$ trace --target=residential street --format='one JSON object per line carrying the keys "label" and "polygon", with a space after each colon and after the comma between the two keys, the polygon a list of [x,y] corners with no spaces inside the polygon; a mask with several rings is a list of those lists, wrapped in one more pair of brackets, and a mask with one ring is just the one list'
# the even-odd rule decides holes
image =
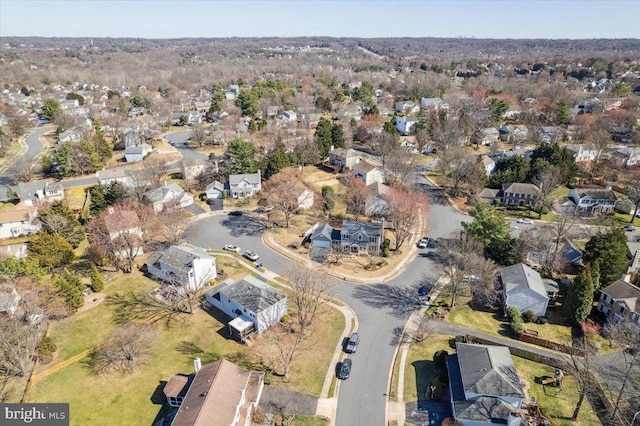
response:
{"label": "residential street", "polygon": [[[353,361],[353,370],[349,379],[340,383],[336,421],[337,426],[357,426],[384,425],[389,373],[396,347],[398,330],[402,328],[410,314],[418,307],[417,290],[421,285],[434,283],[442,271],[427,255],[431,249],[421,249],[418,255],[399,276],[386,283],[360,284],[328,277],[336,285],[336,297],[348,304],[357,314],[361,339],[358,352],[349,356]],[[259,254],[265,267],[286,276],[286,269],[294,265],[294,261],[266,247],[262,241],[262,234],[265,230],[264,225],[249,214],[241,216],[230,216],[223,214],[204,217],[192,223],[187,232],[187,240],[193,245],[218,249],[229,243],[237,244],[242,250],[251,249]],[[429,236],[435,238],[455,236],[461,228],[460,223],[471,219],[454,210],[443,201],[433,200],[428,217]]]}
{"label": "residential street", "polygon": [[183,156],[183,158],[188,160],[190,159],[208,161],[208,156],[199,153],[192,148],[188,145],[188,141],[191,136],[191,130],[186,130],[184,131],[171,132],[165,134],[166,139],[169,140],[170,144],[175,147],[178,152]]}

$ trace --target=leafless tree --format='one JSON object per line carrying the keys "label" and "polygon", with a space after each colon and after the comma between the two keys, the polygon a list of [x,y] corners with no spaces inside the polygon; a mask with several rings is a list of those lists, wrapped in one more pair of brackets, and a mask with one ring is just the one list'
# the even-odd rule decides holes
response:
{"label": "leafless tree", "polygon": [[148,236],[166,242],[167,245],[176,245],[180,243],[184,240],[185,231],[189,223],[190,214],[186,211],[182,209],[176,209],[174,210],[164,210],[145,221],[145,230]]}
{"label": "leafless tree", "polygon": [[539,208],[539,218],[542,218],[545,207],[550,209],[553,203],[553,199],[552,194],[561,182],[563,172],[556,166],[551,166],[549,169],[544,171],[541,175],[537,177],[538,182],[538,186],[540,189],[540,194],[538,198]]}
{"label": "leafless tree", "polygon": [[388,218],[393,223],[395,240],[395,251],[399,250],[402,245],[408,240],[413,232],[421,232],[415,227],[419,222],[419,215],[426,216],[428,207],[427,199],[425,193],[398,188],[391,188],[388,195]]}
{"label": "leafless tree", "polygon": [[386,162],[390,155],[395,152],[401,147],[399,147],[398,138],[394,135],[388,132],[384,131],[378,135],[374,139],[373,144],[373,148],[380,157],[382,164],[383,170],[386,166]]}
{"label": "leafless tree", "polygon": [[297,330],[288,324],[282,323],[277,323],[266,333],[265,338],[266,342],[261,353],[263,359],[263,363],[269,367],[274,373],[286,377],[289,373],[293,362],[299,358],[304,352],[312,347],[311,339],[301,330]]}
{"label": "leafless tree", "polygon": [[200,147],[204,144],[207,137],[207,132],[201,123],[197,123],[192,126],[191,131],[191,135],[190,139],[196,147]]}
{"label": "leafless tree", "polygon": [[390,154],[386,161],[386,169],[388,172],[386,175],[386,179],[389,184],[396,186],[402,186],[409,187],[413,182],[413,173],[415,170],[415,164],[413,163],[411,154],[407,151],[403,149],[397,149],[396,151]]}
{"label": "leafless tree", "polygon": [[356,215],[356,221],[360,215],[364,215],[365,213],[367,201],[371,198],[372,194],[370,189],[365,184],[363,180],[350,176],[344,179],[347,189],[345,196],[346,212]]}
{"label": "leafless tree", "polygon": [[567,372],[578,382],[579,388],[579,392],[578,399],[571,418],[572,421],[577,421],[581,408],[585,398],[590,393],[594,392],[593,385],[594,377],[592,371],[593,367],[591,361],[593,349],[584,336],[578,341],[573,343],[573,345],[567,345],[571,348],[569,353],[570,359],[569,368]]}
{"label": "leafless tree", "polygon": [[21,157],[14,162],[9,168],[7,175],[11,177],[15,182],[28,182],[32,179],[34,174],[33,167],[31,163],[25,159]]}
{"label": "leafless tree", "polygon": [[22,114],[13,107],[9,107],[4,111],[4,115],[6,120],[6,127],[10,138],[14,139],[18,138],[24,134],[28,125],[28,119],[26,114]]}
{"label": "leafless tree", "polygon": [[5,157],[8,150],[11,144],[11,138],[0,129],[0,158]]}
{"label": "leafless tree", "polygon": [[294,151],[299,163],[302,168],[306,165],[310,165],[318,163],[321,159],[317,144],[315,144],[312,140],[302,139],[295,144]]}
{"label": "leafless tree", "polygon": [[264,191],[268,204],[274,206],[273,212],[284,215],[285,227],[289,227],[291,218],[299,211],[298,197],[299,193],[298,189],[304,185],[301,179],[300,174],[295,168],[285,168],[270,178],[264,186]]}
{"label": "leafless tree", "polygon": [[168,168],[166,163],[154,156],[150,156],[142,162],[143,168],[135,171],[135,179],[138,186],[144,187],[147,182],[151,187],[152,189],[160,186],[162,178],[166,176],[168,172]]}
{"label": "leafless tree", "polygon": [[315,321],[315,319],[325,311],[333,293],[333,287],[324,275],[303,266],[296,266],[288,271],[286,275],[291,283],[291,290],[288,296],[289,303],[296,317],[299,328],[303,331]]}
{"label": "leafless tree", "polygon": [[115,330],[108,339],[106,344],[98,349],[91,360],[91,366],[94,372],[99,375],[117,372],[128,374],[132,373],[136,367],[147,363],[151,358],[153,354],[153,347],[156,342],[156,337],[152,327],[131,323],[122,325]]}
{"label": "leafless tree", "polygon": [[451,183],[450,191],[452,196],[457,197],[463,194],[463,184],[471,187],[482,181],[483,171],[481,166],[475,157],[459,147],[450,149],[439,155],[441,169],[449,179]]}

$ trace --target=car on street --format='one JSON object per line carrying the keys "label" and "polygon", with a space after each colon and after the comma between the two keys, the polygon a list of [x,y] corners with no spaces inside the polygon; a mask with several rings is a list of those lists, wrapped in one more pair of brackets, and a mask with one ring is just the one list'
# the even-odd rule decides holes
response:
{"label": "car on street", "polygon": [[337,378],[342,380],[346,380],[349,377],[352,365],[352,363],[351,359],[346,358],[341,364],[337,374]]}
{"label": "car on street", "polygon": [[243,212],[238,210],[234,210],[229,212],[228,215],[233,216],[242,216],[243,214]]}
{"label": "car on street", "polygon": [[534,224],[533,220],[524,218],[521,218],[516,221],[516,222],[520,224]]}
{"label": "car on street", "polygon": [[238,253],[242,252],[241,251],[240,247],[237,246],[232,244],[228,244],[223,247],[223,250]]}
{"label": "car on street", "polygon": [[253,251],[251,250],[246,250],[242,257],[245,257],[247,259],[255,262],[256,261],[259,259],[259,255]]}
{"label": "car on street", "polygon": [[631,225],[627,225],[622,228],[623,230],[629,232],[633,232],[635,231],[635,227]]}
{"label": "car on street", "polygon": [[350,337],[345,347],[345,352],[350,353],[354,353],[356,352],[359,341],[359,333],[355,332],[350,336]]}
{"label": "car on street", "polygon": [[428,237],[424,237],[417,243],[418,248],[425,248],[429,247],[429,244],[430,240]]}

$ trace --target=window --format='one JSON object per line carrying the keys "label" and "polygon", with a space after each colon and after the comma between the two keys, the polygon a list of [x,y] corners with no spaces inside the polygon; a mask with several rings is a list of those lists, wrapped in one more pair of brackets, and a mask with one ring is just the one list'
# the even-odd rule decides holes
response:
{"label": "window", "polygon": [[376,243],[377,239],[376,237],[370,237],[369,242],[372,243]]}
{"label": "window", "polygon": [[619,306],[619,313],[624,314],[626,310],[627,309],[623,306]]}
{"label": "window", "polygon": [[362,241],[363,238],[362,235],[358,235],[358,241]]}
{"label": "window", "polygon": [[350,235],[348,234],[344,234],[343,237],[344,240],[348,240],[350,239]]}

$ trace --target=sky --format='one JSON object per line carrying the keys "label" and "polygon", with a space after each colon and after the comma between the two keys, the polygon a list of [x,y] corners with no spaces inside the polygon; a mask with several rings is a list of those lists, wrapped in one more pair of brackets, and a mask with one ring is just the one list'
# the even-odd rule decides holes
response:
{"label": "sky", "polygon": [[93,37],[179,38],[184,37],[290,37],[301,36],[364,37],[439,37],[583,39],[594,38],[640,38],[640,0],[614,1],[587,0],[577,1],[552,0],[542,1],[512,0],[495,1],[475,0],[426,1],[324,0],[309,1],[299,0],[279,1],[141,0],[0,0],[0,36]]}

